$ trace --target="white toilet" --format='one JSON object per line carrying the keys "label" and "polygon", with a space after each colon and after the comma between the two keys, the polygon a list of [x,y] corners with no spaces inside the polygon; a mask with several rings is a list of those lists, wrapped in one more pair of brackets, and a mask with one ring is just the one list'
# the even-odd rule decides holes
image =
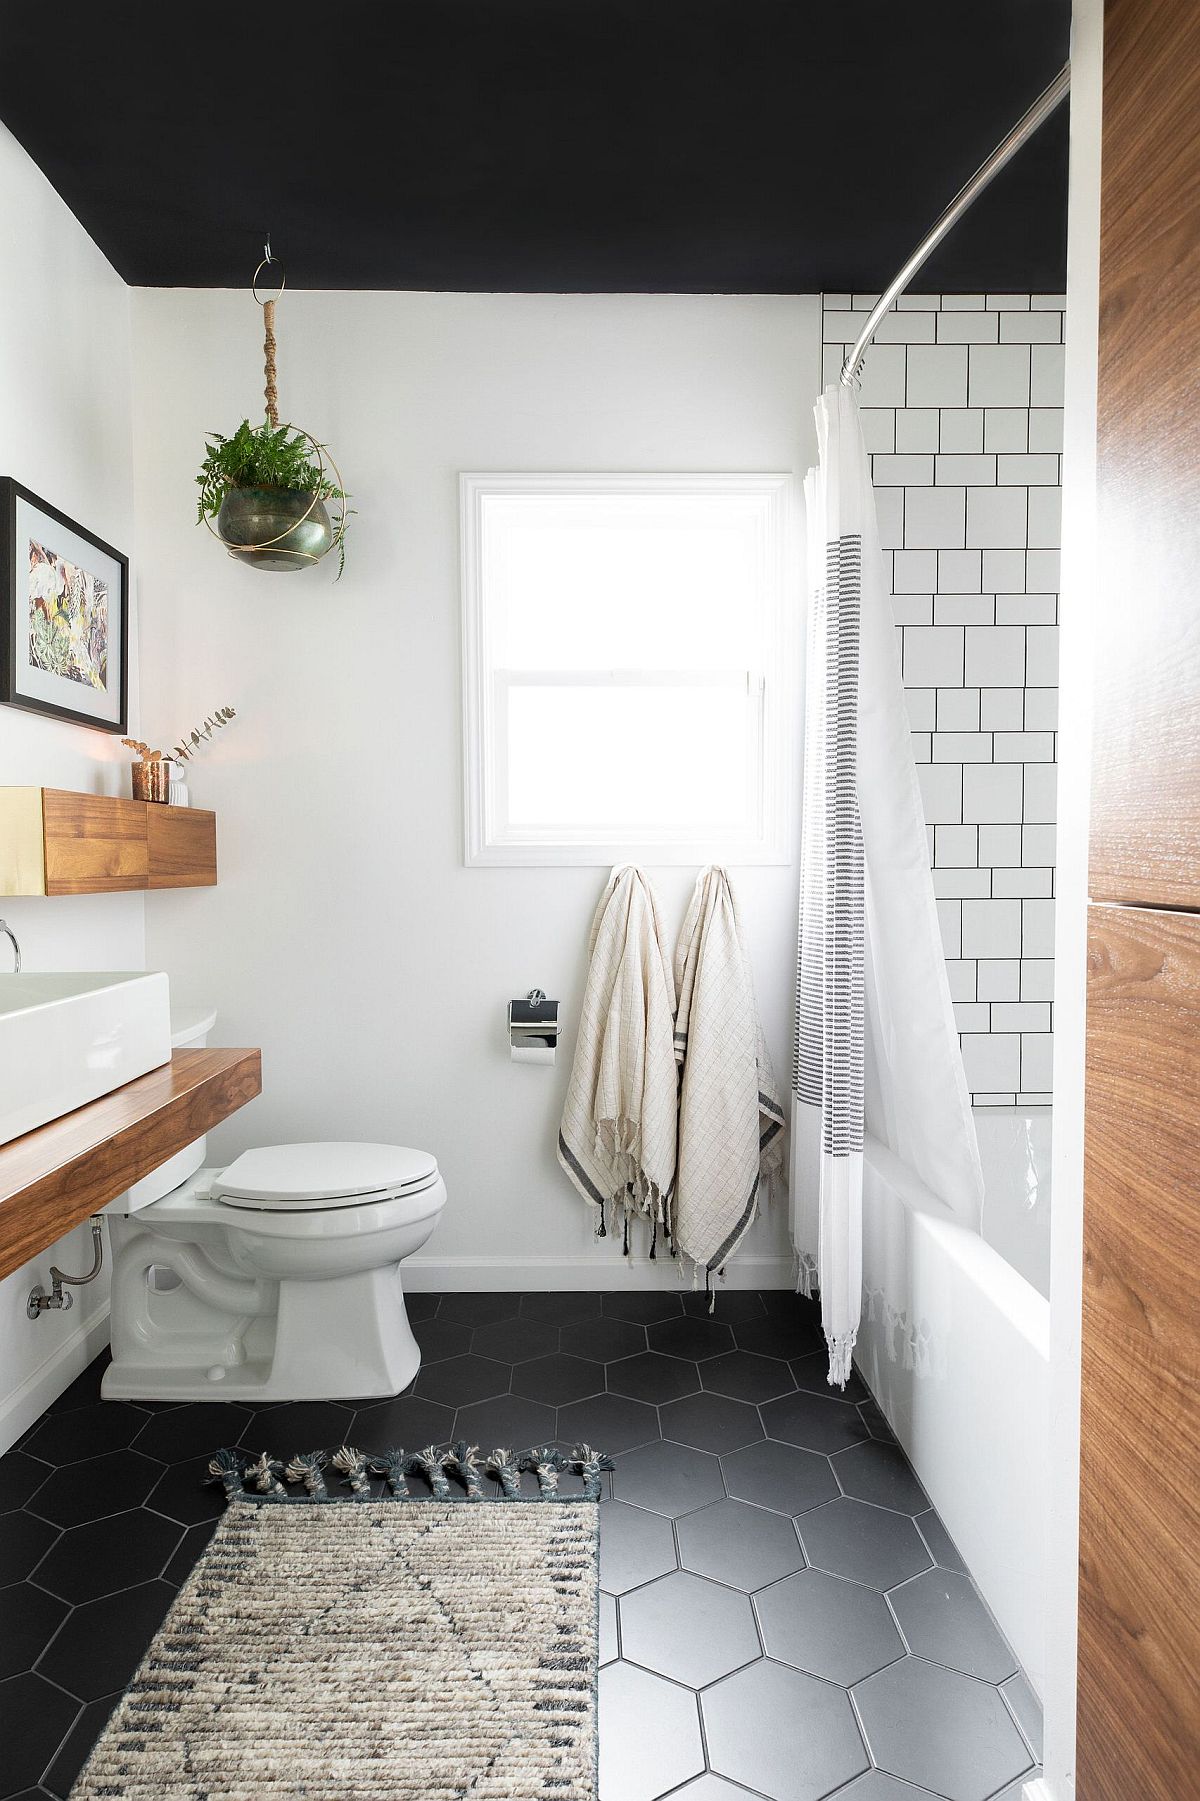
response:
{"label": "white toilet", "polygon": [[[421,1357],[406,1316],[400,1265],[429,1239],[446,1201],[445,1187],[432,1154],[392,1145],[330,1142],[266,1147],[245,1152],[225,1169],[203,1168],[203,1138],[106,1207],[113,1258],[111,1334],[113,1358],[101,1385],[105,1398],[187,1400],[224,1398],[274,1400],[392,1396],[412,1381]],[[173,1032],[174,1045],[200,1045],[213,1022],[212,1013],[194,1015]]]}

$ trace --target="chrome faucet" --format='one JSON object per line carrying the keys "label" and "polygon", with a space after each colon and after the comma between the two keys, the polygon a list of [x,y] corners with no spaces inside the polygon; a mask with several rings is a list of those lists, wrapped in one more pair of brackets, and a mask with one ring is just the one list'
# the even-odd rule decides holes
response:
{"label": "chrome faucet", "polygon": [[17,938],[4,919],[0,918],[0,934],[6,935],[12,946],[14,957],[14,973],[20,973],[22,965],[21,951]]}

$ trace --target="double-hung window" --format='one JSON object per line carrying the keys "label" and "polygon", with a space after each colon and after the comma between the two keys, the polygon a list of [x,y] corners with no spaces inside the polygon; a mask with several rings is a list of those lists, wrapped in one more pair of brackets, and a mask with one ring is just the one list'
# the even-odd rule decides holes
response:
{"label": "double-hung window", "polygon": [[789,477],[781,475],[465,475],[461,478],[464,620],[466,855],[469,864],[589,864],[619,861],[771,863],[787,860],[789,640]]}

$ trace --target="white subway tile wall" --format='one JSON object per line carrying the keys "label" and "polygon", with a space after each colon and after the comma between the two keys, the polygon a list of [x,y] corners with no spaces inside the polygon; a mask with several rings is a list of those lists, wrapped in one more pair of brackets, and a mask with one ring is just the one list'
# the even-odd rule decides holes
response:
{"label": "white subway tile wall", "polygon": [[[1064,296],[1047,295],[909,295],[890,311],[865,362],[860,395],[912,730],[951,992],[975,1105],[1033,1104],[1051,1100],[1058,615]],[[826,295],[823,308],[824,377],[834,383],[876,296]]]}

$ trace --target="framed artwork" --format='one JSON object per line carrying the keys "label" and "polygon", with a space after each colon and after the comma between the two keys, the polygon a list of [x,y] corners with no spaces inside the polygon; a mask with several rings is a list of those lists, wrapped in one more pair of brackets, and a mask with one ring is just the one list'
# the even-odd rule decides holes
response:
{"label": "framed artwork", "polygon": [[127,730],[128,558],[9,477],[0,477],[0,702],[120,734]]}

